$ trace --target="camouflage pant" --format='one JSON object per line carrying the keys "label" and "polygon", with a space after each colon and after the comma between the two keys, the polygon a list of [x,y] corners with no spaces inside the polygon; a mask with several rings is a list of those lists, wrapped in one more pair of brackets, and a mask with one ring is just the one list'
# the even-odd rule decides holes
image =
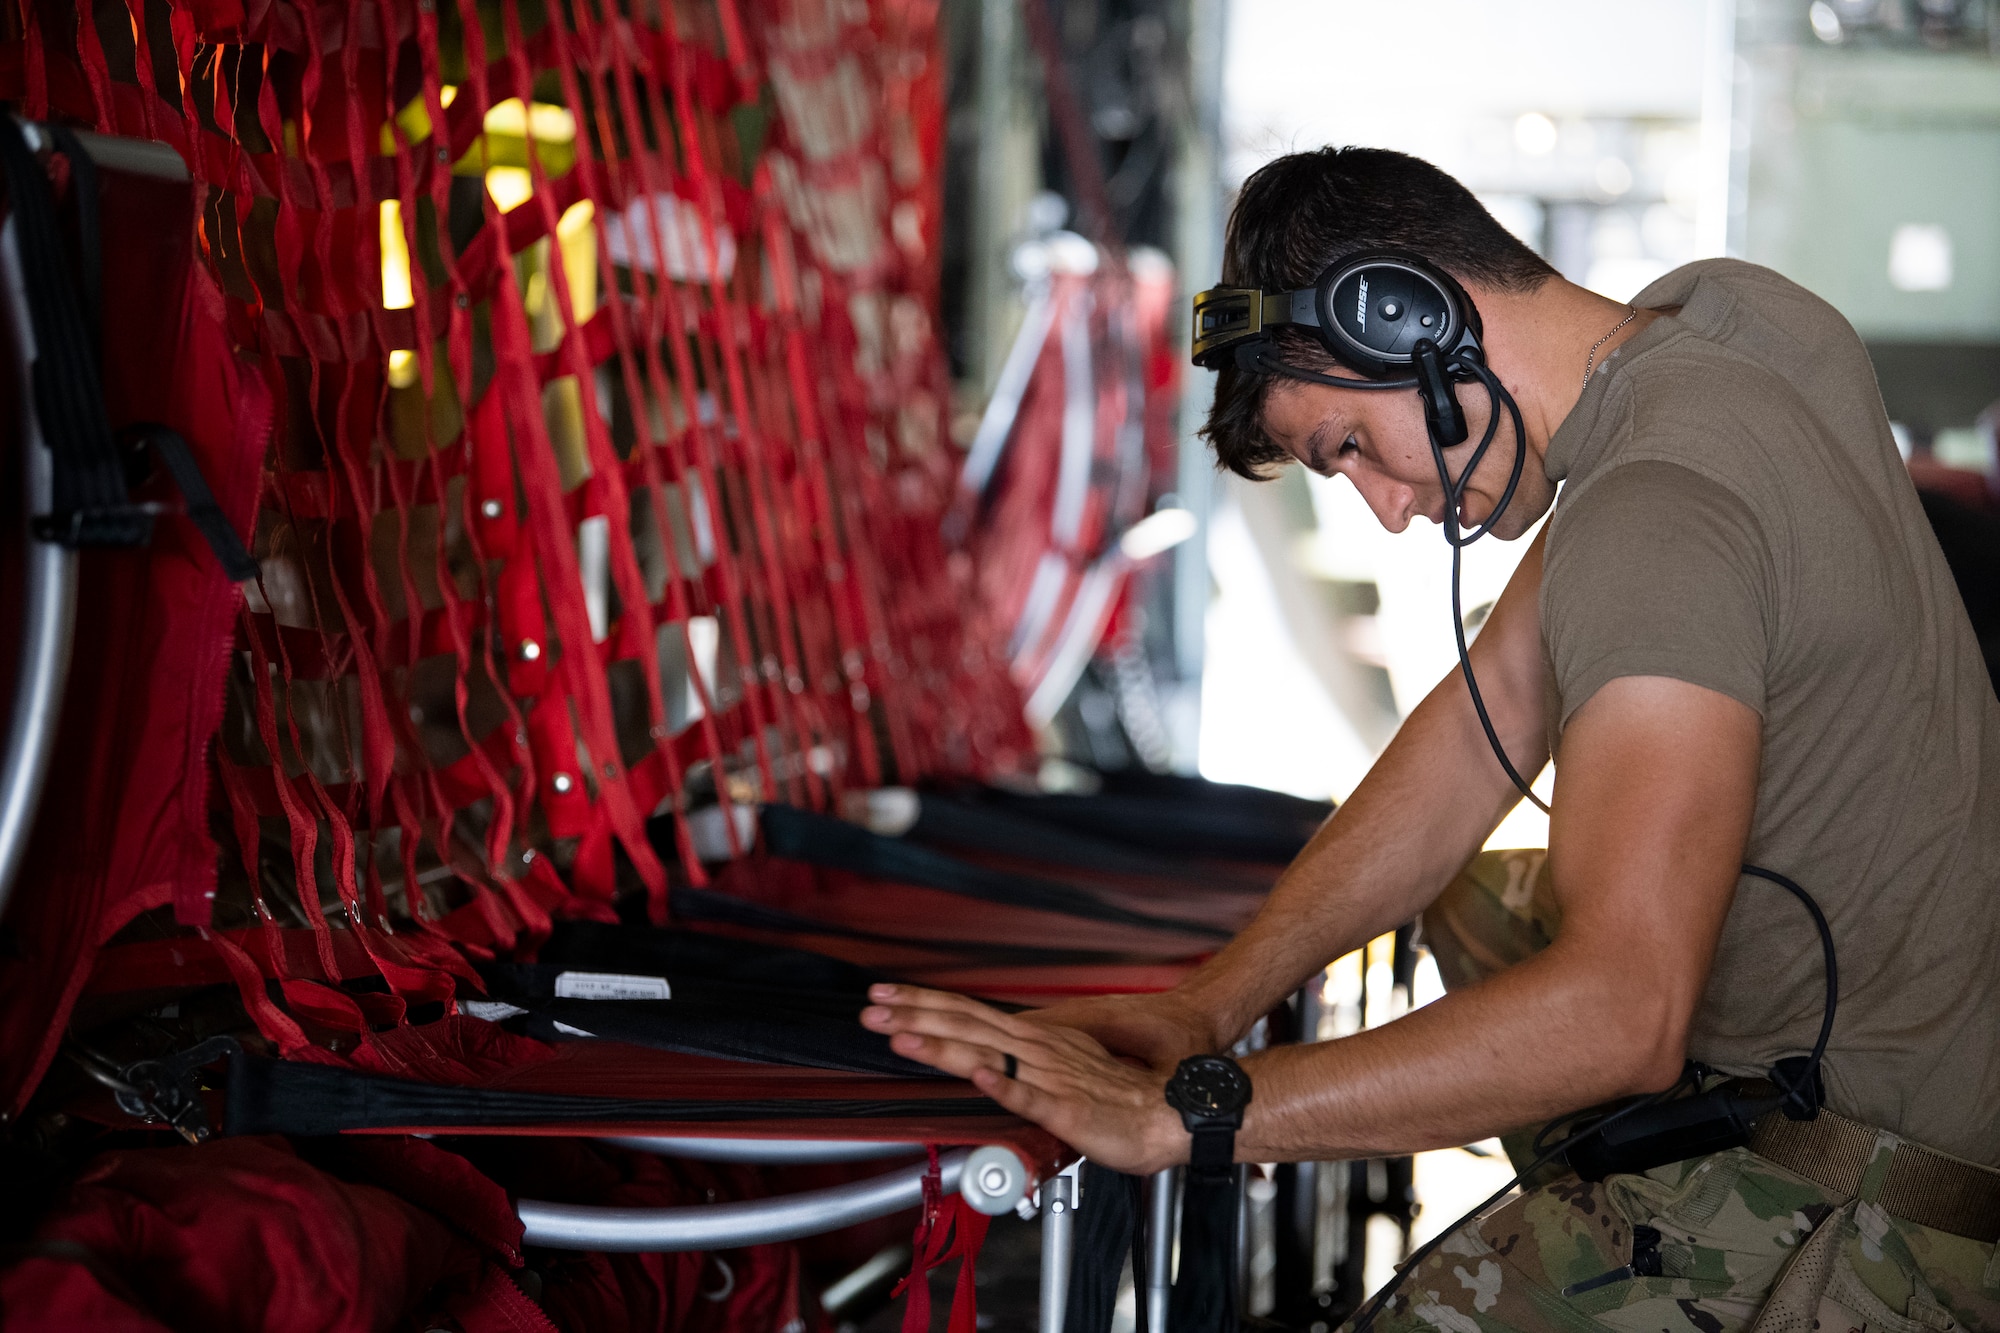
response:
{"label": "camouflage pant", "polygon": [[[1626,1333],[1990,1333],[2000,1333],[2000,1259],[1994,1247],[1889,1216],[1873,1203],[1896,1140],[1885,1133],[1857,1199],[1845,1199],[1743,1148],[1590,1184],[1567,1175],[1530,1190],[1450,1236],[1400,1287],[1374,1328],[1381,1333],[1512,1333],[1530,1330],[1622,1330]],[[1482,854],[1425,915],[1424,929],[1448,986],[1466,983],[1529,954],[1552,938],[1558,917],[1546,889],[1540,851]],[[1563,1289],[1620,1269],[1648,1250],[1656,1254],[1659,1276],[1623,1276],[1565,1298]]]}

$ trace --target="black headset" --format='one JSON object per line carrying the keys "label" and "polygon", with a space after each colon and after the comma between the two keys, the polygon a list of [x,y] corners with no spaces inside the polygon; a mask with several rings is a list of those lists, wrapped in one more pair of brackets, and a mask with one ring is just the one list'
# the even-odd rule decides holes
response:
{"label": "black headset", "polygon": [[[1415,390],[1421,400],[1435,463],[1447,498],[1445,534],[1454,549],[1482,537],[1502,515],[1515,494],[1527,452],[1518,405],[1485,364],[1480,314],[1467,292],[1452,276],[1417,255],[1394,249],[1368,249],[1330,263],[1311,288],[1270,293],[1254,288],[1214,288],[1194,297],[1192,358],[1195,365],[1216,370],[1229,365],[1250,373],[1275,375],[1351,390]],[[1491,514],[1470,532],[1460,528],[1459,511],[1465,485],[1495,439],[1503,406],[1514,425],[1517,446],[1507,486]],[[1329,356],[1367,378],[1333,376],[1284,363],[1277,355],[1274,330],[1287,324],[1314,330]],[[1443,451],[1465,442],[1470,431],[1455,386],[1480,381],[1494,410],[1479,444],[1456,479],[1450,477]]]}
{"label": "black headset", "polygon": [[[1276,374],[1352,389],[1417,389],[1434,439],[1445,448],[1465,441],[1467,429],[1453,381],[1480,378],[1468,363],[1483,363],[1481,319],[1473,302],[1457,280],[1419,257],[1402,251],[1378,249],[1354,253],[1328,266],[1312,287],[1277,294],[1242,288],[1213,288],[1194,297],[1193,362],[1213,370],[1229,364],[1253,373]],[[1338,378],[1287,365],[1276,359],[1272,331],[1285,324],[1314,329],[1329,355],[1368,379]]]}

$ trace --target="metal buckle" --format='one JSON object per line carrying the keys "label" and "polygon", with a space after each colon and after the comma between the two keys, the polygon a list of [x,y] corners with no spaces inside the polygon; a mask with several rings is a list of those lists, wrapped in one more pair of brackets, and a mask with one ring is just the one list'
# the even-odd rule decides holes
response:
{"label": "metal buckle", "polygon": [[212,1137],[212,1130],[194,1073],[203,1066],[242,1053],[234,1037],[215,1036],[175,1055],[136,1061],[121,1067],[101,1054],[82,1046],[69,1047],[67,1053],[86,1074],[112,1091],[120,1109],[147,1122],[164,1121],[192,1145]]}

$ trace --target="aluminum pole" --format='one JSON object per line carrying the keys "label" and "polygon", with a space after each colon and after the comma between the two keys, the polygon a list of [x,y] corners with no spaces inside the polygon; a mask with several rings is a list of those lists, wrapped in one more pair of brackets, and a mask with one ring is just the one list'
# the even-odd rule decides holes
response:
{"label": "aluminum pole", "polygon": [[1170,1167],[1151,1175],[1148,1203],[1146,1281],[1145,1298],[1149,1333],[1166,1333],[1172,1282],[1172,1264],[1178,1211],[1176,1201],[1179,1169]]}
{"label": "aluminum pole", "polygon": [[1043,1183],[1043,1226],[1040,1287],[1040,1333],[1062,1333],[1064,1323],[1073,1249],[1074,1227],[1072,1180],[1068,1174],[1059,1174]]}
{"label": "aluminum pole", "polygon": [[49,510],[53,501],[53,459],[39,425],[31,370],[36,358],[36,342],[27,303],[16,222],[10,217],[0,232],[0,279],[14,349],[24,476],[22,619],[12,711],[0,764],[0,915],[4,910],[22,865],[52,761],[71,653],[78,588],[78,557],[76,551],[33,537],[30,519]]}
{"label": "aluminum pole", "polygon": [[[525,1199],[518,1202],[525,1243],[553,1248],[632,1253],[729,1249],[798,1239],[834,1231],[920,1204],[928,1163],[919,1163],[864,1181],[782,1197],[739,1202],[659,1208],[622,1208],[573,1205]],[[959,1149],[939,1157],[943,1188],[956,1190],[969,1150]]]}
{"label": "aluminum pole", "polygon": [[784,1165],[852,1162],[911,1156],[925,1151],[923,1143],[832,1139],[770,1139],[655,1136],[609,1136],[601,1140],[616,1146],[661,1156],[713,1162]]}

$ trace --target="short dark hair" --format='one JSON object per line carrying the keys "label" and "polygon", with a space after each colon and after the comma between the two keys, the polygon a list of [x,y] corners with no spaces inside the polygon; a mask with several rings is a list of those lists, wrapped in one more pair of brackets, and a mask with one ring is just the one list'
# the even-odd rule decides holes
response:
{"label": "short dark hair", "polygon": [[[1279,291],[1308,287],[1336,259],[1363,249],[1396,248],[1426,258],[1460,280],[1516,291],[1538,288],[1556,270],[1502,226],[1459,181],[1429,163],[1403,153],[1362,147],[1328,148],[1280,156],[1251,175],[1242,188],[1228,224],[1221,285]],[[1274,377],[1230,366],[1219,371],[1213,404],[1201,433],[1215,450],[1218,464],[1254,481],[1267,478],[1267,468],[1290,458],[1263,430],[1260,416]],[[1286,326],[1274,334],[1278,358],[1307,370],[1324,371],[1336,363],[1313,333]]]}

